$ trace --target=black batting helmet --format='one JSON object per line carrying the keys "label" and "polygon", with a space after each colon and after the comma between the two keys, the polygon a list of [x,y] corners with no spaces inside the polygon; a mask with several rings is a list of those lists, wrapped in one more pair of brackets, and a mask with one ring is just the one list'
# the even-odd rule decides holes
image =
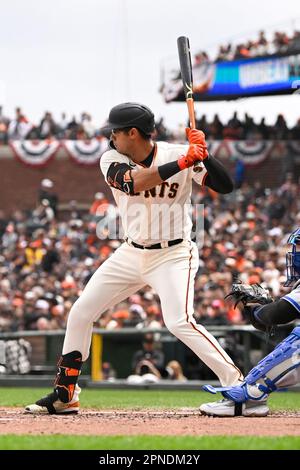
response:
{"label": "black batting helmet", "polygon": [[154,114],[152,112],[148,107],[139,103],[131,102],[127,102],[118,105],[112,108],[109,114],[108,124],[102,129],[108,130],[126,128],[131,127],[135,127],[142,131],[144,134],[149,135],[154,132],[155,126]]}

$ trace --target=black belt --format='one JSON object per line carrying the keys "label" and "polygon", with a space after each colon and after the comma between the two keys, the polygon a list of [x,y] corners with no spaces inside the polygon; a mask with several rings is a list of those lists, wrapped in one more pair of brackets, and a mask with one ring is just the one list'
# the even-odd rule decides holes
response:
{"label": "black belt", "polygon": [[[161,243],[145,246],[138,244],[132,241],[129,242],[128,239],[125,240],[131,245],[137,248],[142,249],[157,249],[164,248],[161,244]],[[184,240],[182,239],[175,239],[177,240],[172,240],[167,242],[167,245],[168,247],[176,245],[182,242]]]}

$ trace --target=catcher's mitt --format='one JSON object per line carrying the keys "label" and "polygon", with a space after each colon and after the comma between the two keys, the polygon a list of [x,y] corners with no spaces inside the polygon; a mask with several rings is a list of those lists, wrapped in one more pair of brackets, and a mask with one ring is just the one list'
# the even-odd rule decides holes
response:
{"label": "catcher's mitt", "polygon": [[259,321],[255,316],[253,312],[254,308],[247,304],[256,304],[265,305],[273,302],[273,300],[269,293],[269,291],[258,284],[249,285],[243,284],[238,280],[232,285],[232,290],[225,297],[225,299],[231,297],[235,302],[234,309],[240,301],[242,302],[244,307],[244,312],[248,320],[255,328],[264,332],[268,335],[272,335],[273,331],[273,327],[265,324]]}
{"label": "catcher's mitt", "polygon": [[273,302],[273,300],[269,293],[269,291],[258,284],[249,285],[240,283],[241,282],[237,282],[232,285],[232,289],[225,297],[225,299],[231,297],[235,302],[234,307],[235,309],[239,302],[242,302],[244,306],[251,304],[259,304],[264,305]]}

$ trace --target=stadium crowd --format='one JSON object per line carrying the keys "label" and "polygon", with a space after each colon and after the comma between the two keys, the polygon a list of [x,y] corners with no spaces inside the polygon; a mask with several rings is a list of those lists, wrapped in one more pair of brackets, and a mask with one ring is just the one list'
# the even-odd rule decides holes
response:
{"label": "stadium crowd", "polygon": [[[6,145],[10,140],[39,139],[41,140],[55,138],[60,140],[65,139],[76,140],[96,138],[105,135],[100,126],[97,127],[89,113],[83,112],[78,120],[74,115],[71,119],[68,119],[65,113],[62,113],[60,120],[55,120],[50,112],[47,111],[38,125],[33,124],[26,116],[26,115],[19,106],[15,111],[15,117],[11,119],[5,115],[0,105],[0,145]],[[244,119],[239,118],[236,111],[227,123],[222,122],[217,113],[211,122],[203,115],[197,119],[197,128],[202,129],[208,138],[219,140],[223,139],[244,140],[242,139],[265,140],[285,140],[289,139],[300,140],[300,117],[293,127],[289,127],[283,114],[279,114],[273,125],[267,125],[264,118],[257,124],[252,117],[245,113]],[[185,141],[185,127],[182,126],[173,131],[167,128],[162,118],[156,122],[156,133],[155,137],[157,140],[180,141]]]}
{"label": "stadium crowd", "polygon": [[[281,114],[278,115],[273,125],[267,125],[263,117],[259,123],[255,123],[254,119],[246,113],[243,119],[239,118],[236,112],[235,111],[232,117],[224,124],[216,113],[212,121],[207,120],[206,114],[196,119],[196,127],[203,130],[208,139],[217,140],[222,140],[226,139],[235,140],[253,140],[257,141],[266,140],[300,140],[300,117],[293,127],[288,127],[285,117]],[[185,141],[185,131],[184,126],[172,135],[166,131],[168,136],[176,140]],[[159,122],[158,127],[159,137],[164,136],[164,127],[163,122]]]}
{"label": "stadium crowd", "polygon": [[39,124],[32,123],[20,107],[15,108],[15,118],[10,118],[4,114],[2,106],[0,106],[0,144],[7,144],[9,140],[38,139],[42,140],[51,138],[76,140],[85,139],[89,139],[100,135],[100,131],[93,122],[90,114],[85,112],[81,113],[79,120],[74,116],[69,120],[64,112],[62,113],[60,119],[56,121],[53,117],[51,112],[46,111]]}
{"label": "stadium crowd", "polygon": [[[19,210],[11,214],[0,212],[0,331],[64,329],[69,310],[93,272],[106,260],[121,243],[119,239],[110,239],[110,233],[105,229],[99,238],[99,223],[105,217],[116,217],[113,205],[101,193],[97,193],[89,211],[79,212],[74,201],[67,216],[57,212],[58,199],[53,189],[53,183],[46,178],[39,193],[36,207],[28,212]],[[250,283],[258,282],[269,288],[275,299],[284,292],[286,242],[287,236],[295,227],[300,225],[300,208],[299,187],[289,174],[285,182],[277,189],[266,189],[258,182],[252,187],[245,183],[229,195],[221,196],[205,188],[195,188],[193,203],[204,204],[204,243],[200,250],[200,266],[195,283],[195,317],[199,323],[217,325],[244,324],[246,320],[239,309],[224,301],[224,296],[229,290],[234,276],[239,275],[242,281]],[[151,287],[146,287],[125,301],[104,313],[99,320],[99,326],[110,329],[122,328],[126,326],[146,327],[159,327],[163,325],[159,299]]]}
{"label": "stadium crowd", "polygon": [[259,31],[257,39],[248,41],[235,45],[230,42],[226,45],[220,45],[217,56],[214,60],[210,58],[206,51],[199,51],[194,58],[194,65],[198,65],[205,62],[212,62],[229,61],[255,57],[272,55],[275,54],[283,54],[300,50],[300,31],[295,30],[291,36],[284,32],[280,31],[275,31],[272,39],[267,39],[265,31]]}

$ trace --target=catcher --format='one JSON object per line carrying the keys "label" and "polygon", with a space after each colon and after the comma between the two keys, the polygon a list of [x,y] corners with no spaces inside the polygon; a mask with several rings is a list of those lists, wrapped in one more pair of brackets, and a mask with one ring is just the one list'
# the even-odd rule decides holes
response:
{"label": "catcher", "polygon": [[[209,385],[204,386],[203,389],[214,394],[220,391],[225,399],[219,401],[200,405],[200,412],[205,415],[216,416],[266,416],[269,411],[267,400],[270,393],[277,390],[294,385],[300,382],[300,326],[297,326],[273,351],[259,362],[248,374],[241,385],[230,387],[213,387]],[[292,250],[286,254],[287,280],[284,285],[288,287],[293,285],[291,292],[274,302],[268,292],[259,285],[248,286],[238,283],[233,284],[232,291],[225,297],[232,297],[238,303],[242,301],[245,313],[254,327],[267,332],[275,325],[288,323],[300,318],[300,251],[297,253],[297,248],[300,244],[300,227],[289,236],[288,243],[292,245]]]}

